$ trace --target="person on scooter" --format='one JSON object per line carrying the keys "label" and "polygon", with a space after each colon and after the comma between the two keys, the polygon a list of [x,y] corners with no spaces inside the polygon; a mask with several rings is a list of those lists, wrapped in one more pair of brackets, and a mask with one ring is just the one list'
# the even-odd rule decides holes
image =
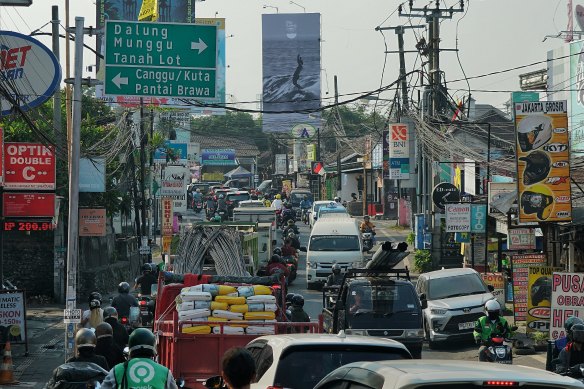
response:
{"label": "person on scooter", "polygon": [[[292,304],[290,310],[290,318],[292,322],[310,322],[310,318],[303,308],[304,304],[304,300],[303,296],[299,294],[296,294],[292,297],[291,302]],[[308,331],[308,327],[304,327],[303,333]],[[298,328],[296,332],[301,332]]]}
{"label": "person on scooter", "polygon": [[107,360],[108,366],[114,366],[125,361],[125,358],[123,352],[123,348],[120,348],[115,342],[113,336],[113,328],[107,323],[105,322],[98,325],[95,330],[96,341],[95,354],[103,356]]}
{"label": "person on scooter", "polygon": [[201,192],[199,188],[197,188],[195,192],[194,191],[192,195],[193,199],[193,210],[195,210],[196,206],[196,204],[200,202],[202,203],[203,198],[203,194]]}
{"label": "person on scooter", "polygon": [[284,246],[281,247],[282,257],[297,257],[297,253],[296,249],[292,246],[292,242],[291,239],[287,238],[284,242]]}
{"label": "person on scooter", "polygon": [[95,299],[90,301],[89,310],[85,310],[83,313],[81,322],[79,325],[80,328],[94,328],[103,321],[103,309],[101,309],[101,303],[99,299]]}
{"label": "person on scooter", "polygon": [[341,273],[341,268],[339,264],[335,263],[332,267],[332,274],[328,276],[326,284],[327,287],[338,286],[340,287],[342,284],[344,276]]}
{"label": "person on scooter", "polygon": [[130,285],[126,282],[121,282],[118,286],[118,294],[112,301],[111,306],[115,308],[118,314],[123,317],[130,318],[130,307],[138,307],[138,300],[133,295],[129,294],[130,290]]}
{"label": "person on scooter", "polygon": [[112,307],[108,307],[104,309],[104,322],[108,323],[112,327],[113,333],[113,338],[115,343],[122,349],[127,346],[129,338],[128,332],[124,326],[118,322],[118,314],[116,309]]}
{"label": "person on scooter", "polygon": [[212,196],[210,195],[208,196],[207,197],[204,206],[206,210],[206,212],[207,218],[211,218],[214,214],[216,209],[216,204]]}
{"label": "person on scooter", "polygon": [[[101,388],[103,389],[130,388],[144,387],[144,385],[152,389],[178,389],[174,377],[168,368],[157,363],[153,359],[156,355],[156,339],[153,333],[149,330],[145,328],[139,328],[132,332],[129,341],[129,361],[118,364],[110,370],[103,382]],[[143,382],[148,378],[148,382]],[[142,373],[136,374],[137,371]],[[145,377],[143,373],[147,373]]]}
{"label": "person on scooter", "polygon": [[67,359],[66,363],[75,362],[87,362],[96,364],[106,370],[110,370],[106,358],[100,355],[96,355],[95,350],[97,341],[96,336],[92,330],[87,328],[82,328],[77,331],[75,337],[76,355]]}
{"label": "person on scooter", "polygon": [[500,315],[501,308],[499,303],[495,300],[490,300],[485,303],[486,315],[481,317],[475,322],[475,326],[473,334],[477,344],[482,346],[479,349],[479,361],[488,361],[487,357],[485,353],[490,339],[493,334],[497,334],[505,338],[511,337],[512,332],[505,318]]}
{"label": "person on scooter", "polygon": [[300,241],[297,235],[293,232],[289,232],[287,236],[287,239],[291,240],[292,247],[297,250],[300,250],[301,244],[300,246]]}
{"label": "person on scooter", "polygon": [[156,277],[152,272],[152,268],[151,268],[150,264],[143,264],[142,267],[142,275],[136,279],[136,282],[133,289],[138,289],[138,285],[140,287],[140,291],[141,295],[147,296],[151,295],[151,288],[153,284],[157,284],[158,281]]}
{"label": "person on scooter", "polygon": [[288,219],[290,220],[287,220],[285,229],[284,230],[284,237],[288,236],[289,233],[292,232],[297,235],[299,235],[299,231],[297,226],[295,225],[295,221],[292,219]]}
{"label": "person on scooter", "polygon": [[556,358],[558,353],[566,347],[567,344],[572,341],[572,329],[573,325],[578,324],[584,324],[584,321],[578,317],[574,316],[570,316],[565,322],[564,324],[565,336],[556,340],[555,345],[554,355]]}
{"label": "person on scooter", "polygon": [[223,194],[220,194],[217,201],[217,211],[221,217],[222,213],[223,214],[222,219],[223,222],[223,219],[227,218],[228,207],[227,203]]}
{"label": "person on scooter", "polygon": [[276,194],[274,199],[271,204],[271,207],[276,209],[277,211],[281,211],[283,206],[283,203],[281,199],[281,195],[280,194]]}
{"label": "person on scooter", "polygon": [[337,196],[335,198],[334,196],[334,201],[338,204],[342,203],[341,202],[341,198]]}
{"label": "person on scooter", "polygon": [[292,205],[290,202],[286,202],[283,207],[282,210],[282,224],[285,225],[290,221],[294,221],[296,217],[296,214],[292,207]]}
{"label": "person on scooter", "polygon": [[375,225],[370,221],[370,217],[369,215],[365,215],[363,219],[363,221],[360,225],[360,229],[361,233],[370,232],[372,237],[372,241],[375,242],[375,236],[376,234],[375,229]]}
{"label": "person on scooter", "polygon": [[571,330],[571,335],[572,339],[560,353],[558,358],[558,362],[556,366],[556,373],[565,374],[576,377],[582,377],[579,367],[580,364],[584,363],[584,324],[578,324],[580,323],[572,325]]}
{"label": "person on scooter", "polygon": [[280,256],[275,254],[270,258],[270,260],[267,267],[267,271],[269,275],[275,274],[276,272],[280,272],[287,278],[289,277],[289,273],[288,268],[284,262],[282,261]]}

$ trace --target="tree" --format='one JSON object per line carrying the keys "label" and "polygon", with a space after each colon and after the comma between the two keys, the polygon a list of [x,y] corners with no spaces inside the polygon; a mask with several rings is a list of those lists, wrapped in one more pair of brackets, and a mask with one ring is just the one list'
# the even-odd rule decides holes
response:
{"label": "tree", "polygon": [[268,150],[269,146],[268,137],[262,132],[261,121],[255,119],[249,113],[227,111],[226,115],[206,116],[196,118],[191,121],[191,132],[200,135],[207,135],[223,137],[243,137],[254,140],[256,145],[261,152]]}

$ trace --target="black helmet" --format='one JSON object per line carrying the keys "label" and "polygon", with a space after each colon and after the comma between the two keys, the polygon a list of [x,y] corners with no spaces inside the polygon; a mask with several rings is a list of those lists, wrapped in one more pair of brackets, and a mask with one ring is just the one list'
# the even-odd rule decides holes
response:
{"label": "black helmet", "polygon": [[88,302],[91,303],[92,300],[99,300],[100,302],[102,301],[102,297],[100,293],[96,291],[92,292],[91,292],[89,296]]}
{"label": "black helmet", "polygon": [[87,328],[82,328],[77,331],[75,338],[75,342],[77,349],[84,347],[96,347],[96,336],[92,330]]}
{"label": "black helmet", "polygon": [[270,260],[271,263],[277,262],[281,262],[281,258],[280,255],[275,254],[273,255],[272,256]]}
{"label": "black helmet", "polygon": [[550,301],[551,297],[552,289],[552,279],[549,277],[543,276],[545,277],[539,277],[533,284],[531,288],[531,301],[534,306],[536,306],[543,301],[546,300]]}
{"label": "black helmet", "polygon": [[304,300],[303,296],[299,294],[295,294],[292,298],[292,300],[291,301],[293,306],[297,306],[302,307],[304,306]]}
{"label": "black helmet", "polygon": [[524,213],[529,215],[532,214],[536,214],[537,218],[541,220],[546,220],[550,216],[554,200],[553,196],[548,195],[543,193],[527,190],[522,193],[520,200],[520,205]]}
{"label": "black helmet", "polygon": [[290,303],[292,302],[292,298],[296,295],[293,293],[288,293],[286,296],[286,302],[290,302]]}
{"label": "black helmet", "polygon": [[340,274],[341,270],[341,268],[339,264],[335,263],[334,265],[333,263],[332,270],[333,274]]}
{"label": "black helmet", "polygon": [[281,256],[282,254],[282,250],[280,248],[276,248],[273,250],[273,254]]}
{"label": "black helmet", "polygon": [[110,324],[106,323],[107,322],[103,322],[96,326],[95,331],[95,335],[97,339],[103,338],[105,337],[109,337],[113,336],[113,330]]}
{"label": "black helmet", "polygon": [[101,302],[99,300],[95,299],[93,301],[92,299],[89,305],[89,308],[92,309],[100,308],[101,306]]}
{"label": "black helmet", "polygon": [[145,263],[147,264],[143,264],[141,267],[142,272],[151,272],[152,270],[152,269],[149,263]]}
{"label": "black helmet", "polygon": [[574,316],[570,316],[565,322],[564,324],[564,328],[566,332],[566,337],[568,338],[568,342],[572,340],[572,327],[577,324],[584,324],[584,321],[578,317]]}
{"label": "black helmet", "polygon": [[519,161],[525,161],[525,168],[523,174],[524,185],[531,185],[544,180],[548,175],[550,171],[551,167],[551,161],[549,156],[545,152],[538,150],[532,152],[526,156],[519,158]]}
{"label": "black helmet", "polygon": [[118,313],[116,309],[116,308],[110,306],[104,309],[103,316],[104,320],[105,320],[111,317],[118,318]]}
{"label": "black helmet", "polygon": [[129,283],[125,282],[121,282],[118,286],[118,291],[119,293],[123,293],[125,294],[129,293],[130,289],[130,287]]}
{"label": "black helmet", "polygon": [[130,356],[131,358],[133,352],[143,349],[151,351],[152,355],[156,355],[156,350],[155,346],[156,340],[154,334],[149,330],[145,328],[136,328],[132,333],[129,338],[128,344],[129,348]]}
{"label": "black helmet", "polygon": [[584,343],[584,324],[574,324],[571,328],[572,336],[572,340],[577,343]]}

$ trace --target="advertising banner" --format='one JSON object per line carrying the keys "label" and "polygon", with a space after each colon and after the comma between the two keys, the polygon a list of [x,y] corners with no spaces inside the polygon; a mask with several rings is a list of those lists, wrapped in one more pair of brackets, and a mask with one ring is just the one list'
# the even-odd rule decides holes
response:
{"label": "advertising banner", "polygon": [[171,250],[172,236],[163,236],[162,252],[170,255]]}
{"label": "advertising banner", "polygon": [[173,202],[173,212],[184,214],[187,212],[187,202],[186,191],[190,181],[190,172],[188,168],[183,166],[166,166],[163,172],[161,186],[160,190],[170,194],[160,196],[172,198]]}
{"label": "advertising banner", "polygon": [[105,158],[81,158],[79,165],[79,192],[86,192],[101,193],[105,192],[106,186],[106,178],[105,174],[106,170],[106,165]]}
{"label": "advertising banner", "polygon": [[188,161],[195,162],[199,162],[200,160],[201,154],[200,143],[197,143],[191,142],[189,143],[188,144],[188,158],[187,156]]}
{"label": "advertising banner", "polygon": [[[584,61],[583,42],[582,40],[570,43],[570,71],[569,80],[563,88],[570,90],[570,122],[571,126],[570,137],[570,149],[574,157],[579,157],[584,155],[584,93]],[[553,66],[554,69],[558,66]]]}
{"label": "advertising banner", "polygon": [[292,188],[292,181],[290,180],[282,180],[282,192],[289,194],[291,192]]}
{"label": "advertising banner", "polygon": [[286,164],[287,157],[286,154],[276,154],[275,157],[275,175],[284,175],[287,173]]}
{"label": "advertising banner", "polygon": [[558,272],[554,272],[552,277],[551,292],[551,311],[550,338],[555,340],[566,336],[564,329],[564,323],[568,317],[573,316],[584,318],[584,274],[580,273]]}
{"label": "advertising banner", "polygon": [[154,152],[154,163],[160,163],[183,164],[187,164],[188,150],[188,143],[181,143],[170,141],[166,141],[162,147],[157,148]]}
{"label": "advertising banner", "polygon": [[391,124],[390,129],[387,134],[383,142],[388,144],[389,154],[389,179],[410,179],[409,142],[409,131],[408,124],[398,123],[396,124]]}
{"label": "advertising banner", "polygon": [[514,228],[512,229],[508,229],[507,234],[508,238],[507,240],[508,250],[534,250],[536,247],[536,242],[535,229],[531,228]]}
{"label": "advertising banner", "polygon": [[262,32],[263,110],[271,113],[264,113],[262,117],[263,132],[290,132],[294,126],[299,124],[310,125],[316,128],[320,128],[320,113],[316,111],[320,108],[321,91],[320,24],[320,13],[307,13],[279,14],[262,14]]}
{"label": "advertising banner", "polygon": [[0,294],[0,326],[5,330],[0,333],[0,344],[4,344],[8,341],[13,344],[20,344],[26,342],[26,328],[25,324],[26,318],[25,301],[24,292],[16,291],[5,292],[3,290]]}
{"label": "advertising banner", "polygon": [[529,272],[528,270],[529,266],[541,266],[545,265],[546,259],[544,254],[523,254],[519,255],[513,255],[511,260],[513,277],[514,316],[515,321],[525,321],[527,316],[528,290]]}
{"label": "advertising banner", "polygon": [[510,208],[513,204],[516,199],[516,194],[514,197],[513,194],[517,192],[517,183],[500,183],[488,182],[488,193],[489,215],[491,215],[502,212],[498,209],[503,207],[503,200],[510,199],[506,203],[505,208]]}
{"label": "advertising banner", "polygon": [[487,220],[486,217],[486,205],[480,204],[471,204],[471,233],[485,233]]}
{"label": "advertising banner", "polygon": [[471,205],[467,203],[463,204],[445,204],[446,218],[446,232],[471,232]]}
{"label": "advertising banner", "polygon": [[79,208],[79,237],[101,237],[106,236],[106,210],[102,208],[103,209],[93,209]]}
{"label": "advertising banner", "polygon": [[567,101],[515,102],[517,174],[517,180],[520,222],[537,222],[541,221],[556,222],[567,222],[572,220],[571,201],[570,163],[568,135],[567,106]]}
{"label": "advertising banner", "polygon": [[389,130],[384,130],[382,134],[383,142],[383,178],[385,179],[389,179],[389,175],[390,167],[389,162],[390,158],[389,145]]}
{"label": "advertising banner", "polygon": [[548,333],[550,328],[550,309],[552,297],[552,275],[554,271],[561,270],[553,267],[543,266],[530,266],[528,269],[528,298],[526,324],[526,332],[543,332]]}
{"label": "advertising banner", "polygon": [[205,166],[221,166],[236,165],[235,160],[235,149],[203,149],[201,157],[201,164]]}
{"label": "advertising banner", "polygon": [[182,197],[186,189],[182,180],[162,180],[159,194],[163,197],[167,196],[178,197]]}
{"label": "advertising banner", "polygon": [[492,285],[495,290],[491,293],[495,296],[501,307],[505,307],[505,295],[504,293],[505,277],[502,273],[495,272],[491,273],[481,273],[484,282],[488,285]]}
{"label": "advertising banner", "polygon": [[173,232],[173,202],[171,198],[162,198],[161,202],[162,214],[162,236],[172,236]]}
{"label": "advertising banner", "polygon": [[5,193],[3,195],[3,217],[9,217],[26,218],[35,217],[52,218],[55,214],[55,193]]}
{"label": "advertising banner", "polygon": [[56,160],[54,152],[54,147],[45,145],[38,143],[16,143],[6,142],[4,145],[4,188],[11,190],[55,190],[56,165]]}

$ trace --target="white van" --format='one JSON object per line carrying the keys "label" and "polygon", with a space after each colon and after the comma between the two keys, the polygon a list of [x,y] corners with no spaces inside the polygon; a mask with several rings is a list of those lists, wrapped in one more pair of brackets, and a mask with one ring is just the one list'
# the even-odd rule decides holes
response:
{"label": "white van", "polygon": [[331,273],[332,275],[332,265],[336,263],[340,265],[343,272],[351,268],[360,268],[364,261],[362,244],[360,232],[355,219],[344,217],[338,217],[336,218],[331,216],[318,221],[314,225],[306,249],[307,271],[306,269],[307,284],[308,288],[312,288],[319,284],[324,284]]}

